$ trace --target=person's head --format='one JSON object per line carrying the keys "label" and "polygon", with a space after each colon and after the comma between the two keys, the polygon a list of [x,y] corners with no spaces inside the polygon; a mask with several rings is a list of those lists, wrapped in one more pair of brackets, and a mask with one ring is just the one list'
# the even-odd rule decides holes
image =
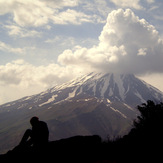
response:
{"label": "person's head", "polygon": [[36,126],[38,124],[39,120],[39,118],[37,117],[32,117],[30,120],[30,122],[32,126]]}

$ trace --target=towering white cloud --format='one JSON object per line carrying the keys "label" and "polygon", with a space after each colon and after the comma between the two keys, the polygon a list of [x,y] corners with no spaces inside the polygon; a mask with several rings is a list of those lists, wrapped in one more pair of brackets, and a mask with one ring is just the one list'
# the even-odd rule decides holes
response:
{"label": "towering white cloud", "polygon": [[58,62],[64,65],[70,65],[75,64],[79,66],[90,66],[94,69],[115,72],[129,73],[142,74],[148,72],[162,72],[163,66],[162,62],[163,58],[163,42],[160,38],[158,33],[154,26],[150,25],[147,21],[143,19],[139,19],[130,9],[122,10],[124,9],[113,10],[108,16],[107,21],[99,37],[99,42],[98,46],[94,46],[89,49],[82,47],[78,47],[78,49],[72,50],[69,49],[64,51],[58,58]]}

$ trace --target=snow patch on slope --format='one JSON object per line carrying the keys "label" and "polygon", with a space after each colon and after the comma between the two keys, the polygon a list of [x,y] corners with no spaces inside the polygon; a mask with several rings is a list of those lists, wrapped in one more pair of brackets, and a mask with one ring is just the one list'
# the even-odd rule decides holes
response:
{"label": "snow patch on slope", "polygon": [[118,113],[124,118],[125,118],[126,120],[127,116],[123,114],[123,113],[116,109],[112,107],[110,107],[112,110]]}
{"label": "snow patch on slope", "polygon": [[135,95],[140,99],[142,103],[145,103],[146,101],[146,99],[145,101],[139,92],[135,92]]}
{"label": "snow patch on slope", "polygon": [[40,108],[42,106],[48,104],[56,100],[54,99],[59,95],[54,95],[49,99],[47,99],[49,100],[39,105]]}
{"label": "snow patch on slope", "polygon": [[117,75],[115,75],[114,73],[114,79],[116,84],[117,84],[119,92],[119,94],[122,100],[126,99],[125,98],[124,93],[125,95],[125,90],[123,85],[122,76],[120,75],[115,74]]}
{"label": "snow patch on slope", "polygon": [[69,93],[69,95],[67,99],[69,99],[75,97],[76,93],[76,91],[77,91],[79,87],[77,87],[72,91],[74,92]]}
{"label": "snow patch on slope", "polygon": [[110,74],[109,77],[105,78],[103,86],[101,90],[101,96],[104,97],[104,95],[108,88],[110,79]]}
{"label": "snow patch on slope", "polygon": [[134,109],[125,103],[123,104],[130,110],[134,111]]}

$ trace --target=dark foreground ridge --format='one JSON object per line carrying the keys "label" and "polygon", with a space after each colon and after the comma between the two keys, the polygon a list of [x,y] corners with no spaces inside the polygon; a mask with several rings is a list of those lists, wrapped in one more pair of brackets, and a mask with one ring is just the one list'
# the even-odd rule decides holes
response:
{"label": "dark foreground ridge", "polygon": [[101,143],[101,138],[98,136],[77,136],[69,138],[50,142],[45,146],[41,148],[37,149],[30,147],[18,146],[11,151],[4,155],[1,155],[0,160],[0,162],[30,162],[41,162],[39,161],[46,162],[56,162],[54,163],[61,162],[94,162],[100,158],[99,155]]}
{"label": "dark foreground ridge", "polygon": [[151,101],[148,101],[147,104],[143,104],[142,106],[138,106],[138,110],[140,111],[140,115],[138,116],[136,121],[134,121],[133,128],[129,133],[129,134],[121,138],[114,140],[102,141],[100,137],[95,135],[93,136],[77,136],[69,138],[51,142],[50,141],[47,145],[40,148],[29,147],[19,146],[15,147],[12,151],[10,151],[6,154],[0,156],[0,162],[5,163],[10,162],[45,162],[64,163],[68,162],[73,163],[138,163],[159,162],[163,162],[162,150],[163,144],[163,103],[157,104]]}

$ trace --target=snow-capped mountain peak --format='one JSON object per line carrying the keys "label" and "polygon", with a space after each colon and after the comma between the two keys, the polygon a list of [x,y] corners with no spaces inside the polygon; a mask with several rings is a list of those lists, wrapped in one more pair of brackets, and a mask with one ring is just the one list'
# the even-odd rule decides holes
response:
{"label": "snow-capped mountain peak", "polygon": [[[119,101],[124,103],[130,106],[134,107],[149,100],[158,101],[162,101],[163,99],[163,93],[152,86],[134,76],[133,74],[124,74],[102,73],[97,73],[93,72],[88,74],[87,74],[70,81],[61,85],[58,85],[46,91],[39,94],[23,98],[17,101],[20,101],[18,102],[27,101],[31,101],[36,105],[40,107],[52,103],[58,104],[58,103],[80,98],[85,98],[94,97],[102,99],[107,99],[112,102]],[[14,103],[10,104],[6,104],[6,106],[12,105]]]}
{"label": "snow-capped mountain peak", "polygon": [[[159,100],[163,98],[163,96],[162,92],[161,92],[152,86],[137,78],[134,75],[130,74],[123,74],[103,73],[93,73],[93,72],[88,74],[71,81],[61,85],[55,87],[50,90],[51,93],[60,93],[64,90],[68,90],[69,88],[69,93],[68,93],[66,98],[64,99],[68,99],[73,98],[79,95],[84,94],[91,96],[93,96],[99,98],[106,98],[115,101],[117,100],[122,101],[126,103],[133,104],[137,104],[145,102],[148,100],[161,101]],[[133,100],[135,97],[136,101],[134,102]]]}

